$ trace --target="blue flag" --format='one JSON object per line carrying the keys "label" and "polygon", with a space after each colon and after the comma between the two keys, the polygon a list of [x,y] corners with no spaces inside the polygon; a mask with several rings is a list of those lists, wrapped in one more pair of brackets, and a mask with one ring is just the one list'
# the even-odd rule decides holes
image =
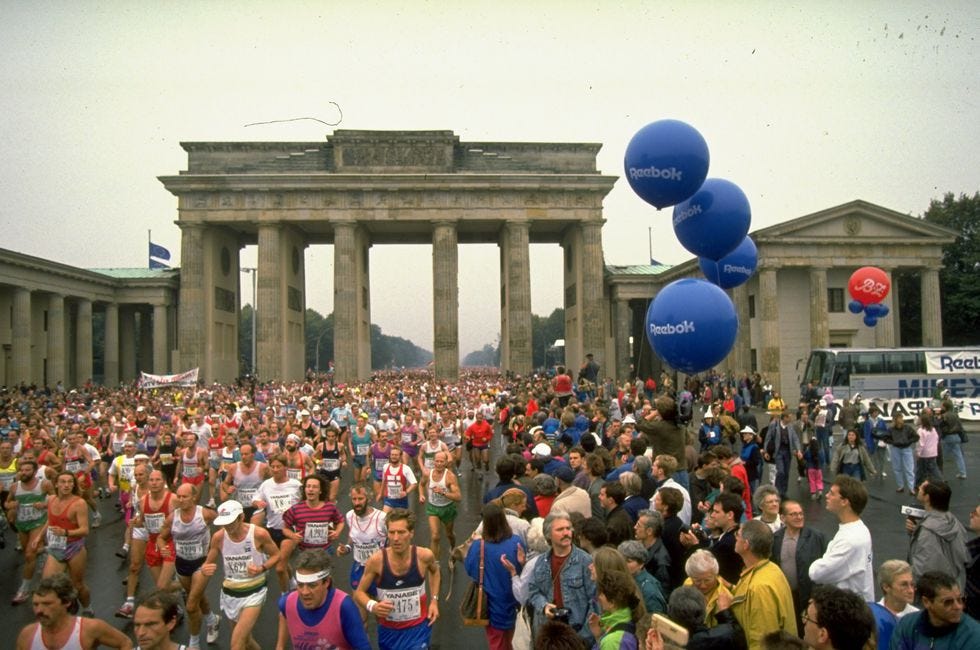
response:
{"label": "blue flag", "polygon": [[159,245],[149,242],[149,256],[157,258],[164,260],[170,260],[171,256],[170,252],[165,248]]}
{"label": "blue flag", "polygon": [[170,269],[169,265],[154,259],[150,257],[149,262],[149,269]]}

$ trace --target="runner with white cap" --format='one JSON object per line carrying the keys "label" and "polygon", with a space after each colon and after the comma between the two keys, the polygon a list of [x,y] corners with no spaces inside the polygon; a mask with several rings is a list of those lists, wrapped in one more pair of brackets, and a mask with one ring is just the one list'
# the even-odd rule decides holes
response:
{"label": "runner with white cap", "polygon": [[219,554],[222,559],[224,577],[220,602],[222,611],[232,623],[231,650],[259,649],[259,645],[252,636],[252,631],[258,619],[267,594],[266,571],[274,567],[279,559],[279,550],[265,529],[245,522],[241,502],[228,500],[220,505],[214,524],[224,528],[214,533],[206,560],[201,569],[203,575],[209,578],[217,572]]}

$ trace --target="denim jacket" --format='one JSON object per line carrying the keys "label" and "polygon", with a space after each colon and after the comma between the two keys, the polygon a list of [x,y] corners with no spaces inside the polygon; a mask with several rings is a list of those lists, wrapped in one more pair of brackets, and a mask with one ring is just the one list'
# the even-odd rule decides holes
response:
{"label": "denim jacket", "polygon": [[[589,567],[592,563],[592,558],[588,553],[577,547],[573,547],[571,554],[562,567],[560,579],[564,607],[570,610],[569,623],[591,647],[593,638],[587,622],[592,605],[596,597],[596,586],[591,576]],[[551,561],[552,553],[548,552],[535,563],[530,584],[528,605],[532,609],[534,618],[534,633],[547,620],[543,612],[544,606],[554,601]]]}

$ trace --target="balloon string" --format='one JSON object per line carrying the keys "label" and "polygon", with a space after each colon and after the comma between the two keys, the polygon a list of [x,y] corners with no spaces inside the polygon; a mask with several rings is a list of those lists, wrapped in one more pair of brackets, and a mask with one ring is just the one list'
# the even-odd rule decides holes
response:
{"label": "balloon string", "polygon": [[328,126],[337,126],[343,121],[343,113],[341,107],[336,102],[330,101],[329,103],[336,107],[339,114],[339,119],[335,122],[328,122],[315,117],[302,117],[255,122],[243,125],[246,127],[258,125],[264,125],[278,123],[308,120],[315,121]]}

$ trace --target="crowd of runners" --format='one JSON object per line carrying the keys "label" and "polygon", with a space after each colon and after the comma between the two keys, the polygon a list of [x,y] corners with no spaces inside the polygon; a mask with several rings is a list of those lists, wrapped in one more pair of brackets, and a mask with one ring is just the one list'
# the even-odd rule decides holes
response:
{"label": "crowd of runners", "polygon": [[[870,535],[839,542],[836,556],[821,559],[828,543],[804,549],[805,528],[786,492],[792,463],[844,526],[860,520],[864,472],[873,473],[876,447],[911,445],[924,436],[894,423],[877,426],[873,406],[847,405],[845,414],[819,395],[789,409],[761,378],[711,377],[676,388],[668,376],[619,384],[601,380],[590,356],[576,375],[560,367],[555,377],[511,378],[489,371],[468,373],[453,383],[437,381],[428,372],[380,374],[362,384],[334,385],[327,376],[300,383],[108,389],[91,385],[68,391],[21,387],[0,393],[0,497],[12,535],[0,535],[22,555],[20,582],[11,604],[32,606],[37,620],[19,633],[17,648],[139,647],[144,650],[184,647],[171,638],[186,635],[186,648],[201,648],[218,640],[223,619],[231,628],[231,648],[259,648],[252,632],[264,607],[279,608],[278,648],[370,648],[367,620],[375,618],[379,648],[426,648],[440,615],[440,593],[447,566],[458,560],[489,594],[488,647],[660,647],[665,641],[648,612],[688,621],[690,635],[711,632],[729,643],[756,648],[776,632],[817,645],[819,634],[805,628],[828,595],[810,589],[821,583],[854,588],[864,604],[875,599],[870,560],[849,566],[851,549],[870,549]],[[133,640],[94,614],[87,579],[87,537],[102,524],[102,501],[110,501],[126,525],[117,553],[129,566],[115,616],[132,620]],[[926,585],[922,595],[969,590],[967,562],[979,552],[957,529],[952,542],[963,561]],[[487,479],[478,531],[456,531],[464,489],[463,472]],[[949,487],[927,462],[909,485],[930,512],[941,512]],[[755,607],[746,573],[775,586],[776,602]],[[881,634],[873,615],[852,608],[853,627]],[[793,540],[793,549],[766,574],[774,541]],[[914,561],[897,577],[931,575],[944,566],[943,557],[919,570]],[[880,583],[895,621],[910,605]],[[413,543],[417,514],[430,531],[428,548]],[[332,571],[337,557],[351,556],[351,574],[341,578]],[[806,552],[813,556],[786,575],[787,561]],[[977,633],[971,618],[956,621],[960,635]],[[209,601],[205,588],[220,579],[220,602]],[[833,446],[833,427],[857,432]],[[275,580],[279,601],[269,604],[269,580]],[[758,405],[774,416],[760,427]],[[340,496],[352,506],[347,513],[337,509]],[[871,447],[862,447],[871,421]],[[704,621],[691,620],[690,606]]]}

